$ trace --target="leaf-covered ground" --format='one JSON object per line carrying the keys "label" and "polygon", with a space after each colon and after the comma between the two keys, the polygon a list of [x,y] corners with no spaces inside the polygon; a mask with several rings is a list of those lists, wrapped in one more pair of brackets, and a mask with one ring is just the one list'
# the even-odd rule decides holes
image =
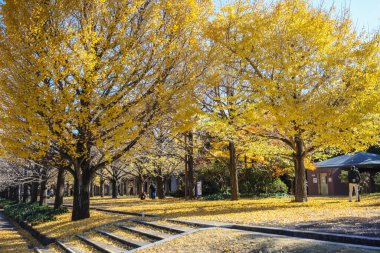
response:
{"label": "leaf-covered ground", "polygon": [[[270,226],[296,227],[310,229],[319,227],[323,230],[342,232],[334,228],[341,228],[340,224],[358,227],[364,227],[356,230],[364,231],[365,226],[379,226],[380,208],[380,194],[371,195],[363,196],[362,202],[348,202],[347,198],[333,198],[313,197],[306,203],[295,203],[289,198],[268,198],[242,199],[238,201],[206,201],[200,200],[188,201],[176,198],[168,198],[164,200],[148,200],[142,201],[134,197],[125,197],[114,199],[107,197],[102,198],[98,197],[91,199],[91,205],[108,209],[158,214],[163,218],[177,218],[199,220],[199,219],[248,224],[256,224]],[[215,228],[202,231],[181,237],[159,245],[139,251],[140,252],[274,252],[376,252],[364,247],[355,247],[295,238],[291,238]],[[88,236],[100,239],[99,235],[94,232],[94,228],[105,225],[107,230],[113,231],[114,227],[108,225],[131,216],[126,215],[117,215],[91,210],[91,218],[79,221],[70,222],[71,214],[67,213],[57,216],[57,220],[34,226],[41,232],[52,237],[56,237],[80,246],[91,252],[89,248],[75,238],[75,234],[86,232]],[[125,236],[137,239],[136,235],[126,234],[120,234]],[[65,203],[71,204],[72,199],[66,198]]]}
{"label": "leaf-covered ground", "polygon": [[157,253],[164,252],[168,253],[176,252],[187,253],[200,252],[241,253],[255,252],[259,253],[282,252],[302,253],[306,252],[321,253],[343,252],[348,253],[365,253],[380,252],[380,250],[368,249],[343,245],[332,244],[324,242],[320,242],[311,240],[306,240],[277,236],[272,236],[255,233],[251,233],[240,231],[234,231],[226,229],[209,229],[175,239],[165,243],[149,248],[137,251],[143,253]]}
{"label": "leaf-covered ground", "polygon": [[[125,197],[117,199],[112,199],[109,197],[102,198],[98,197],[91,199],[91,205],[108,209],[141,212],[157,214],[167,218],[200,219],[237,223],[272,226],[295,227],[300,227],[308,229],[332,230],[336,232],[344,232],[378,236],[380,233],[380,194],[370,194],[362,197],[362,202],[348,202],[347,197],[310,197],[308,203],[293,203],[291,198],[268,198],[242,199],[238,201],[231,201],[227,200],[219,201],[208,201],[200,200],[188,201],[181,199],[173,198],[169,198],[162,200],[146,200],[142,201],[136,198],[130,197]],[[70,203],[70,199],[66,200]]]}
{"label": "leaf-covered ground", "polygon": [[27,249],[28,244],[24,238],[15,230],[0,230],[0,252],[7,252],[12,253],[10,252],[19,253],[29,252],[31,251]]}
{"label": "leaf-covered ground", "polygon": [[[35,239],[31,237],[29,233],[19,227],[17,224],[7,220],[5,218],[1,213],[0,215],[0,220],[3,225],[6,225],[0,227],[0,252],[18,253],[22,253],[31,252],[31,250],[27,247],[32,247],[38,245],[38,243]],[[14,229],[9,229],[9,225],[14,226]]]}
{"label": "leaf-covered ground", "polygon": [[100,226],[109,224],[116,221],[127,218],[126,216],[110,214],[108,213],[93,211],[91,211],[91,218],[77,221],[71,221],[71,212],[63,214],[56,216],[56,220],[54,221],[47,222],[34,226],[35,229],[48,236],[63,239],[69,239],[75,238],[75,235],[92,229]]}

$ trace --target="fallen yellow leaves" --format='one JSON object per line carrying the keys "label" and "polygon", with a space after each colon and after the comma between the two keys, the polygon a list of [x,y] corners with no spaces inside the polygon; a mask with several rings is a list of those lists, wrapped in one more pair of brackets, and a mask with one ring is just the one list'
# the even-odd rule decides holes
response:
{"label": "fallen yellow leaves", "polygon": [[15,230],[0,230],[0,252],[19,253],[30,252],[27,247],[29,247],[27,243],[19,233]]}
{"label": "fallen yellow leaves", "polygon": [[368,218],[380,215],[380,194],[370,194],[362,197],[361,203],[353,202],[348,202],[347,197],[310,197],[308,203],[295,203],[289,198],[268,198],[242,199],[238,201],[222,200],[224,201],[206,201],[200,200],[188,201],[181,199],[173,198],[169,198],[162,200],[152,200],[140,201],[139,199],[127,197],[116,199],[112,199],[108,197],[102,198],[97,197],[91,200],[91,204],[107,209],[136,212],[142,212],[161,215],[166,218],[201,219],[248,224],[273,225],[285,225],[295,223],[317,221],[333,221],[339,218]]}
{"label": "fallen yellow leaves", "polygon": [[163,252],[167,253],[176,252],[186,253],[201,252],[239,253],[258,252],[294,252],[301,253],[305,252],[322,253],[328,252],[373,253],[373,249],[361,249],[343,245],[337,245],[329,244],[308,240],[302,240],[294,238],[279,237],[275,236],[228,230],[228,229],[215,228],[202,231],[172,240],[163,244],[157,245],[153,247],[140,250],[136,252],[147,253],[159,253]]}
{"label": "fallen yellow leaves", "polygon": [[75,236],[77,234],[82,232],[99,226],[108,224],[128,217],[125,216],[95,211],[91,211],[91,218],[86,219],[77,221],[71,221],[71,212],[63,214],[57,216],[55,221],[46,222],[33,227],[42,233],[50,237],[54,237],[64,239]]}

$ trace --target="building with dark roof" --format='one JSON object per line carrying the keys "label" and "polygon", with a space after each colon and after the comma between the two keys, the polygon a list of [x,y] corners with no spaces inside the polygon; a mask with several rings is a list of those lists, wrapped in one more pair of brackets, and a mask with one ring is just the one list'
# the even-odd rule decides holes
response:
{"label": "building with dark roof", "polygon": [[341,174],[347,173],[351,166],[355,166],[359,169],[360,173],[364,173],[370,177],[366,178],[362,178],[367,182],[366,192],[375,192],[376,188],[374,182],[374,177],[377,172],[380,172],[380,155],[364,152],[358,152],[351,154],[336,157],[320,162],[316,163],[316,170],[307,170],[308,194],[311,195],[348,195],[348,185],[349,184],[340,179],[342,178]]}

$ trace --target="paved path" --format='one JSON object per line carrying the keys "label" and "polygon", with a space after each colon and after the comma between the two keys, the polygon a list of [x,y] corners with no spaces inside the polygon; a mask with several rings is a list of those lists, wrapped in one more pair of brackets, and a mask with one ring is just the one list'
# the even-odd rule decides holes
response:
{"label": "paved path", "polygon": [[29,253],[34,251],[33,250],[28,248],[28,243],[19,233],[19,232],[15,226],[10,222],[8,220],[5,216],[3,212],[4,211],[0,209],[0,252],[3,253]]}
{"label": "paved path", "polygon": [[15,229],[13,225],[6,219],[3,213],[3,210],[0,209],[0,230],[13,230]]}

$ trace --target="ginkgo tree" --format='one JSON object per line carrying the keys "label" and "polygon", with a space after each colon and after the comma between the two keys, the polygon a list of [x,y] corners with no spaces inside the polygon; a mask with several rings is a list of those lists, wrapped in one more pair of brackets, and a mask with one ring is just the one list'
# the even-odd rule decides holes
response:
{"label": "ginkgo tree", "polygon": [[314,8],[308,0],[281,0],[272,3],[241,1],[225,6],[211,23],[208,35],[211,40],[220,45],[227,51],[242,60],[247,70],[241,78],[250,94],[251,100],[246,106],[244,118],[250,133],[271,140],[276,140],[288,148],[294,162],[295,172],[295,200],[299,202],[306,201],[305,170],[305,158],[313,152],[321,148],[334,147],[347,151],[365,148],[370,144],[376,142],[379,131],[379,123],[376,115],[378,108],[379,76],[379,35],[355,31],[349,17],[336,15],[333,9]]}
{"label": "ginkgo tree", "polygon": [[198,128],[211,136],[212,140],[212,150],[208,150],[209,154],[222,161],[226,160],[220,158],[227,158],[230,177],[231,179],[231,200],[236,200],[239,198],[238,175],[238,159],[242,152],[242,146],[246,144],[243,137],[244,133],[244,121],[240,120],[241,116],[245,110],[245,106],[250,98],[245,91],[245,84],[242,78],[246,67],[242,64],[242,60],[234,56],[231,52],[225,51],[218,45],[214,45],[213,51],[219,56],[214,56],[213,66],[209,68],[205,80],[204,91],[200,93],[198,98],[199,104],[204,113],[199,121]]}
{"label": "ginkgo tree", "polygon": [[172,175],[176,172],[182,171],[184,167],[184,161],[185,151],[182,147],[171,134],[169,129],[165,129],[162,125],[161,127],[154,129],[151,135],[151,140],[149,148],[145,145],[146,146],[142,149],[145,154],[146,161],[143,166],[146,167],[149,172],[149,174],[155,178],[157,185],[157,197],[161,199],[165,198],[165,186],[166,178]]}
{"label": "ginkgo tree", "polygon": [[[183,1],[130,0],[112,1],[71,0],[55,1],[31,0],[24,2],[10,0],[1,6],[0,48],[1,52],[0,69],[0,89],[3,95],[1,136],[6,140],[3,144],[5,148],[13,152],[18,151],[20,157],[42,157],[48,149],[53,149],[73,166],[66,168],[74,176],[74,194],[72,219],[77,220],[89,217],[89,185],[96,172],[100,169],[125,155],[170,107],[174,107],[171,102],[193,86],[201,68],[202,52],[199,41],[201,28],[207,20],[211,7],[210,1],[187,0]],[[25,147],[33,143],[40,143],[39,152],[33,152]],[[93,161],[91,155],[95,147],[102,155],[101,159]]]}

